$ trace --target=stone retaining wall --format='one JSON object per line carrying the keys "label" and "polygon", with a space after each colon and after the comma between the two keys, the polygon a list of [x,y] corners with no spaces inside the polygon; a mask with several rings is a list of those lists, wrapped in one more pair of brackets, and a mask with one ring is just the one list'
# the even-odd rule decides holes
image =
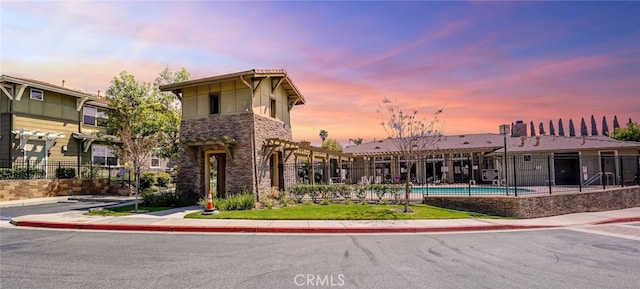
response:
{"label": "stone retaining wall", "polygon": [[40,179],[36,180],[0,180],[0,201],[6,201],[45,197],[65,196],[78,195],[129,195],[131,191],[127,188],[121,188],[120,184],[113,183],[110,185],[108,180],[104,179]]}
{"label": "stone retaining wall", "polygon": [[516,196],[449,196],[445,197],[431,196],[425,196],[424,200],[427,204],[440,207],[484,213],[517,218],[535,218],[574,213],[614,210],[635,207],[640,207],[640,186],[609,189],[598,191],[566,193],[561,193],[546,195]]}

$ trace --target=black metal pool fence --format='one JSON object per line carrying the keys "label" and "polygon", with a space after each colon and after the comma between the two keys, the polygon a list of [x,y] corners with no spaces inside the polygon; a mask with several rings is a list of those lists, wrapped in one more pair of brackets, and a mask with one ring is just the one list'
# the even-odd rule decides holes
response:
{"label": "black metal pool fence", "polygon": [[279,164],[279,189],[285,189],[294,184],[347,184],[351,185],[386,184],[403,184],[408,176],[412,185],[412,197],[421,198],[425,195],[503,195],[548,194],[563,192],[578,192],[615,187],[634,186],[640,184],[640,156],[602,155],[587,156],[575,154],[558,154],[554,155],[510,155],[505,159],[499,156],[493,157],[461,157],[448,159],[428,158],[406,161],[396,161],[390,158],[376,158],[364,161],[342,161],[334,160],[311,163],[302,160],[297,163]]}

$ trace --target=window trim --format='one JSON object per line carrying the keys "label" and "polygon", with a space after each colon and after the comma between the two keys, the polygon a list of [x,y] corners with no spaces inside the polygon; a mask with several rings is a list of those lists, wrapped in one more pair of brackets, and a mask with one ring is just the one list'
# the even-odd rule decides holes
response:
{"label": "window trim", "polygon": [[[85,105],[83,106],[82,119],[82,124],[85,125],[97,127],[107,127],[106,122],[108,118],[107,114],[107,110],[108,109],[97,106],[91,105]],[[86,113],[86,109],[89,108],[95,109],[95,111],[94,115],[87,115]],[[93,117],[94,121],[94,123],[93,124],[85,122],[85,117],[88,117],[86,116]],[[100,117],[98,117],[100,110],[102,110],[104,114],[104,118]],[[105,123],[104,125],[98,125],[99,123],[99,119],[103,119]]]}
{"label": "window trim", "polygon": [[[119,164],[119,160],[117,156],[115,154],[114,150],[109,147],[109,146],[101,144],[93,144],[91,147],[91,164],[95,165],[104,166],[110,166],[109,162],[109,158],[115,159],[115,164],[111,164],[111,166],[118,166]],[[105,150],[104,156],[99,156],[98,154],[98,157],[104,157],[104,164],[101,164],[95,161],[96,154],[96,150],[94,150],[98,147],[102,147],[106,149]],[[111,154],[113,156],[108,156]]]}
{"label": "window trim", "polygon": [[[44,101],[44,91],[40,89],[32,88],[30,90],[30,99],[34,100],[43,101]],[[35,97],[34,96],[34,92],[39,92],[39,98]]]}
{"label": "window trim", "polygon": [[[153,168],[158,168],[162,167],[160,165],[160,157],[152,155],[150,159],[150,167]],[[157,165],[154,165],[154,160],[157,160]]]}

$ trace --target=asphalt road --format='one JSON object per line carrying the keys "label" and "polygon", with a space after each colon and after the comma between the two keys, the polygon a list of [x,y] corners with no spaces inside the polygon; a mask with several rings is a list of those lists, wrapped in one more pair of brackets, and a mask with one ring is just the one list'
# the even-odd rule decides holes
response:
{"label": "asphalt road", "polygon": [[53,203],[33,205],[0,208],[0,220],[10,220],[11,218],[25,215],[57,213],[75,210],[88,210],[91,208],[107,206],[116,204],[118,203],[92,202],[85,202],[65,201],[63,202]]}
{"label": "asphalt road", "polygon": [[[640,241],[566,229],[450,234],[336,235],[171,234],[167,233],[130,233],[46,230],[14,228],[6,224],[0,227],[1,288],[93,288],[373,288],[617,288],[637,288],[640,283]],[[636,225],[615,224],[623,229],[638,230]]]}

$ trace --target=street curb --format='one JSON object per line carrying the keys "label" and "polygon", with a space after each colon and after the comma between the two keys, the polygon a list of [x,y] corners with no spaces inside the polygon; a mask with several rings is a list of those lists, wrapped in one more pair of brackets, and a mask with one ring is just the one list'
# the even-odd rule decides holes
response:
{"label": "street curb", "polygon": [[608,224],[619,223],[634,222],[638,222],[640,221],[640,217],[626,217],[622,218],[618,218],[610,219],[588,223],[591,225],[597,225]]}
{"label": "street curb", "polygon": [[444,227],[404,227],[400,228],[386,227],[356,227],[352,228],[340,227],[259,227],[247,227],[235,226],[219,227],[197,226],[140,225],[134,224],[94,224],[72,223],[49,222],[37,221],[17,221],[11,220],[10,223],[16,226],[61,229],[92,230],[138,231],[173,232],[193,232],[216,233],[294,233],[317,234],[350,234],[385,233],[426,233],[449,232],[487,231],[500,230],[533,229],[556,228],[559,226],[549,225],[492,225],[470,226]]}

